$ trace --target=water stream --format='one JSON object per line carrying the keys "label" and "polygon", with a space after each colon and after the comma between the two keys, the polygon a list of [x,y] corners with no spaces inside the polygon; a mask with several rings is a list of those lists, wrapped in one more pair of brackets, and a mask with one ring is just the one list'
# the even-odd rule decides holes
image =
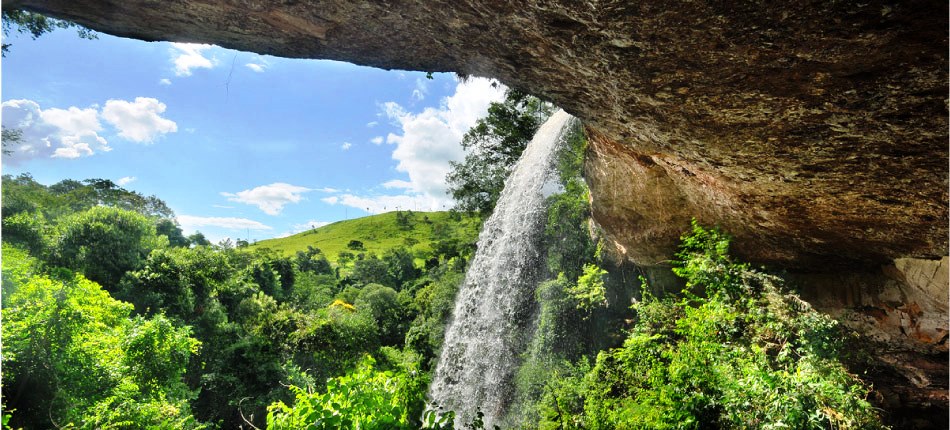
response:
{"label": "water stream", "polygon": [[544,262],[540,247],[546,216],[545,198],[557,182],[556,155],[573,120],[569,114],[558,110],[542,125],[526,148],[511,174],[492,214],[486,222],[480,234],[476,253],[456,300],[453,318],[447,329],[442,351],[430,389],[430,401],[446,410],[455,410],[457,424],[469,423],[479,409],[483,413],[486,429],[502,421],[513,394],[512,379],[531,335],[530,327],[535,305],[534,290],[543,274]]}

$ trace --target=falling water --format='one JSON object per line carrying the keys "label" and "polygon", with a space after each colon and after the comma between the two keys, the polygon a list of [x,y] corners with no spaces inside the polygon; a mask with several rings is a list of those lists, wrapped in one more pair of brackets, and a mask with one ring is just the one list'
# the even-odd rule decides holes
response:
{"label": "falling water", "polygon": [[513,393],[512,378],[530,335],[529,327],[534,304],[534,291],[543,267],[539,246],[546,219],[545,197],[556,182],[555,155],[573,118],[563,111],[558,111],[543,124],[526,148],[511,174],[492,214],[486,222],[479,237],[477,252],[457,297],[452,321],[447,329],[442,351],[430,390],[431,401],[445,410],[455,410],[458,423],[468,423],[479,409],[483,413],[486,429],[502,420]]}

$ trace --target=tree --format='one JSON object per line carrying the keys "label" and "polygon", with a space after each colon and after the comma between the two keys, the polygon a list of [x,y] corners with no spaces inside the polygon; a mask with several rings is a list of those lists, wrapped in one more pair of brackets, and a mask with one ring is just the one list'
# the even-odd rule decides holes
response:
{"label": "tree", "polygon": [[308,272],[316,274],[332,274],[333,272],[332,268],[327,258],[322,253],[320,249],[309,245],[307,251],[297,251],[295,258],[295,264],[297,269],[302,272]]}
{"label": "tree", "polygon": [[372,254],[361,260],[357,260],[354,264],[352,272],[352,278],[363,285],[374,283],[380,284],[391,287],[395,286],[395,281],[390,274],[386,263]]}
{"label": "tree", "polygon": [[368,311],[376,322],[381,343],[390,346],[398,346],[403,344],[406,327],[408,322],[407,311],[399,301],[397,292],[393,289],[379,284],[369,284],[364,286],[354,304],[358,311]]}
{"label": "tree", "polygon": [[194,313],[211,295],[215,288],[228,280],[235,272],[223,254],[206,247],[180,248],[158,249],[151,252],[140,270],[129,272],[122,280],[116,296],[134,304],[139,312],[145,314],[165,313],[189,321],[194,317]]}
{"label": "tree", "polygon": [[346,251],[342,251],[338,253],[338,258],[337,260],[341,266],[345,267],[349,263],[355,259],[355,255],[351,252]]}
{"label": "tree", "polygon": [[63,266],[81,271],[87,278],[110,288],[115,288],[123,275],[128,271],[137,269],[151,250],[164,246],[167,242],[156,234],[155,227],[149,219],[142,215],[127,210],[105,207],[95,207],[88,210],[66,218],[59,225],[60,235],[54,246],[55,262]]}
{"label": "tree", "polygon": [[389,277],[393,284],[393,288],[400,290],[409,282],[419,277],[420,271],[415,266],[414,259],[411,253],[405,248],[399,247],[387,250],[383,255],[382,261],[385,263]]}
{"label": "tree", "polygon": [[[375,369],[376,361],[367,355],[352,372],[328,381],[326,392],[311,392],[299,387],[290,387],[296,398],[292,407],[278,401],[268,407],[267,428],[278,430],[307,428],[322,429],[355,428],[368,429],[405,429],[434,428],[429,426],[423,427],[422,421],[425,404],[425,392],[428,380],[413,364],[394,371],[385,371]],[[427,414],[426,418],[432,418],[432,414]]]}
{"label": "tree", "polygon": [[347,249],[349,249],[355,251],[365,251],[364,243],[358,240],[350,240],[347,244]]}
{"label": "tree", "polygon": [[[130,423],[145,428],[194,428],[202,426],[191,415],[187,399],[193,395],[182,380],[187,363],[200,344],[186,327],[176,327],[164,316],[130,318],[131,305],[113,299],[99,285],[80,276],[60,272],[55,280],[44,276],[34,276],[14,282],[13,292],[4,298],[2,342],[3,350],[4,411],[14,410],[12,426],[31,428],[53,428],[68,423],[80,428],[108,428],[125,427]],[[6,254],[3,262],[5,281],[8,263]]]}
{"label": "tree", "polygon": [[189,239],[184,236],[182,231],[175,220],[168,218],[162,218],[156,224],[156,233],[159,235],[164,235],[168,240],[171,247],[188,247],[191,243]]}
{"label": "tree", "polygon": [[200,232],[196,232],[195,234],[189,235],[187,239],[191,245],[196,246],[211,246],[211,242]]}
{"label": "tree", "polygon": [[515,163],[540,126],[552,112],[552,106],[537,98],[515,90],[508,90],[505,99],[502,103],[492,103],[488,110],[488,115],[480,120],[464,135],[462,144],[468,153],[462,163],[451,162],[452,170],[446,177],[450,192],[455,200],[457,210],[478,212],[484,216],[491,213],[504,186],[505,181]]}
{"label": "tree", "polygon": [[415,214],[411,211],[397,211],[395,219],[398,227],[403,230],[411,230],[413,226],[412,222]]}
{"label": "tree", "polygon": [[[12,155],[13,151],[10,149],[10,145],[20,142],[22,139],[22,130],[18,129],[13,129],[2,127],[2,135],[0,135],[0,144],[2,144],[2,155],[7,156]],[[5,51],[7,45],[3,45]]]}

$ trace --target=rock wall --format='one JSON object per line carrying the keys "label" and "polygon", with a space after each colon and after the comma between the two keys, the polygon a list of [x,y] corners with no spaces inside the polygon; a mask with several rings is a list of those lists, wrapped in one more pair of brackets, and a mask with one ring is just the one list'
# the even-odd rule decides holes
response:
{"label": "rock wall", "polygon": [[943,429],[949,426],[947,411],[948,395],[948,318],[950,257],[935,260],[902,258],[882,267],[879,271],[809,274],[793,273],[786,276],[791,285],[799,288],[802,296],[816,307],[862,335],[860,349],[872,353],[866,360],[859,357],[858,369],[864,372],[862,376],[874,385],[876,403],[888,412],[890,421],[898,428]]}
{"label": "rock wall", "polygon": [[[506,84],[548,98],[582,120],[603,138],[592,170],[601,175],[592,183],[597,220],[617,238],[616,245],[629,250],[655,246],[641,263],[660,261],[682,227],[666,225],[690,215],[734,231],[737,251],[750,260],[783,266],[837,268],[841,265],[877,265],[898,257],[937,258],[948,254],[947,45],[948,3],[940,0],[888,1],[769,2],[700,1],[690,2],[604,0],[600,1],[405,0],[397,1],[343,0],[272,1],[254,0],[10,0],[3,6],[25,8],[72,20],[99,31],[142,39],[216,43],[226,47],[289,57],[338,59],[377,67],[440,71],[497,77]],[[610,199],[650,181],[663,182],[671,203],[686,202],[682,213],[655,218],[656,210],[639,206],[646,197],[617,202]],[[643,233],[626,234],[627,225],[613,222],[635,219]],[[630,171],[603,167],[636,159]]]}

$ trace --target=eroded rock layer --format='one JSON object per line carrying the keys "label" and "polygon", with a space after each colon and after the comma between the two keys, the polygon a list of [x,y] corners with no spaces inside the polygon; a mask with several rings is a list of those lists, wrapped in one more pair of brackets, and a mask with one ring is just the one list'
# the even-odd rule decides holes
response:
{"label": "eroded rock layer", "polygon": [[[497,77],[507,84],[550,99],[598,131],[606,144],[595,146],[600,164],[638,160],[634,171],[603,169],[593,188],[597,218],[623,249],[638,249],[646,237],[659,249],[635,257],[644,265],[660,261],[684,226],[667,226],[693,215],[735,231],[739,253],[755,261],[802,267],[881,263],[900,257],[939,257],[947,254],[947,2],[936,0],[896,2],[868,1],[793,2],[539,1],[406,0],[402,1],[334,0],[290,1],[156,0],[11,0],[6,7],[23,7],[72,20],[102,32],[143,39],[201,42],[286,57],[328,58],[385,68],[448,71]],[[665,208],[665,215],[640,207],[633,201],[611,201],[603,196],[630,194],[618,188],[642,189],[649,180],[666,182],[670,203],[687,202],[685,206]],[[630,235],[621,232],[630,227],[646,232]],[[637,224],[613,224],[636,219]]]}

